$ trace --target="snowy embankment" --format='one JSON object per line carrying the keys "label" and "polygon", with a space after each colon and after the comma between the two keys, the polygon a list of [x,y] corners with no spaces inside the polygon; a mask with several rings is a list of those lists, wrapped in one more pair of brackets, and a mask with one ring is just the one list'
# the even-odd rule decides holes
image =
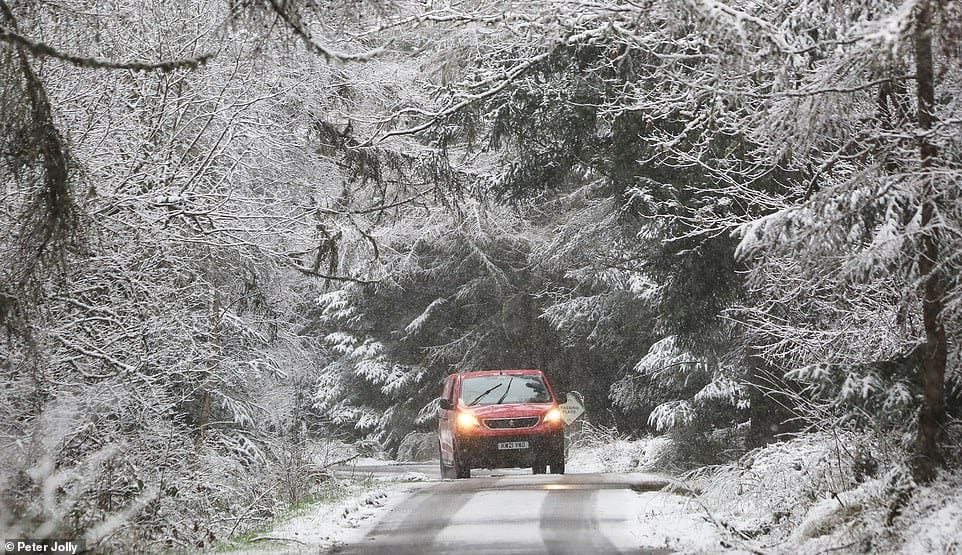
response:
{"label": "snowy embankment", "polygon": [[701,493],[699,500],[712,515],[712,520],[726,531],[731,544],[758,553],[790,553],[797,555],[824,553],[903,553],[909,555],[935,553],[962,553],[962,473],[946,471],[934,484],[924,487],[913,485],[905,467],[869,454],[885,452],[886,448],[862,436],[821,433],[814,433],[751,451],[735,463],[700,469],[690,473],[688,483]]}
{"label": "snowy embankment", "polygon": [[[673,495],[660,508],[639,512],[638,536],[660,533],[669,538],[667,547],[685,552],[715,553],[720,551],[803,555],[821,553],[845,553],[962,554],[962,471],[945,471],[937,481],[926,487],[913,486],[904,467],[874,459],[869,453],[894,452],[880,444],[869,445],[867,438],[832,434],[811,434],[751,451],[734,463],[697,469],[678,480],[698,495],[687,499]],[[611,434],[603,438],[595,437],[574,448],[569,458],[569,469],[576,472],[668,472],[672,465],[673,444],[666,437],[630,440]]]}
{"label": "snowy embankment", "polygon": [[[290,553],[324,553],[332,551],[339,545],[357,543],[373,528],[381,514],[396,505],[415,489],[427,485],[427,476],[416,473],[401,473],[389,479],[339,479],[333,487],[338,490],[336,495],[310,503],[300,508],[292,510],[262,531],[246,534],[221,546],[217,551],[243,555]],[[386,461],[364,461],[369,463],[390,464]]]}

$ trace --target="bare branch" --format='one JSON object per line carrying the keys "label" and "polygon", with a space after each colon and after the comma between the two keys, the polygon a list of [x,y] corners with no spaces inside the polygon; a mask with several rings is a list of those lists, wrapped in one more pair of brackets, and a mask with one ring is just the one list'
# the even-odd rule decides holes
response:
{"label": "bare branch", "polygon": [[194,69],[207,63],[215,54],[210,53],[188,59],[157,62],[117,62],[94,57],[77,56],[62,52],[47,44],[30,39],[4,27],[0,27],[0,41],[22,48],[39,58],[48,57],[62,60],[79,67],[94,69],[114,69],[140,71],[171,71],[179,69]]}

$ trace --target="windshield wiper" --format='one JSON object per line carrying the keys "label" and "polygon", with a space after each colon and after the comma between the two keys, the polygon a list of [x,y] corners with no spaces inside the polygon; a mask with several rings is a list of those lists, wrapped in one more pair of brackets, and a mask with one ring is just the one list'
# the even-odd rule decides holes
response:
{"label": "windshield wiper", "polygon": [[496,404],[500,404],[503,402],[507,395],[510,389],[513,379],[513,375],[510,379],[504,392],[497,402]]}
{"label": "windshield wiper", "polygon": [[483,392],[468,404],[468,406],[473,406],[484,397],[496,389],[505,384],[499,383],[494,386],[490,388]]}

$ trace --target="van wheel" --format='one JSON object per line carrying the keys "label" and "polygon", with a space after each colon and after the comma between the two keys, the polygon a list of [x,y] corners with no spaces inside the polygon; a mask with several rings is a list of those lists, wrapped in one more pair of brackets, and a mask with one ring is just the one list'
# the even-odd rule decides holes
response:
{"label": "van wheel", "polygon": [[553,474],[565,474],[565,462],[563,458],[550,464],[550,472]]}
{"label": "van wheel", "polygon": [[544,474],[546,473],[547,465],[543,464],[537,464],[533,466],[532,465],[532,470],[533,474]]}
{"label": "van wheel", "polygon": [[456,454],[453,459],[454,461],[453,474],[459,479],[467,478],[471,478],[471,469],[468,467],[466,468],[462,466]]}
{"label": "van wheel", "polygon": [[440,442],[439,445],[439,462],[441,478],[444,479],[451,479],[455,478],[455,474],[452,468],[445,465],[443,457],[443,453],[441,451]]}
{"label": "van wheel", "polygon": [[455,474],[452,468],[445,465],[443,459],[440,462],[440,471],[442,479],[451,479],[455,478]]}

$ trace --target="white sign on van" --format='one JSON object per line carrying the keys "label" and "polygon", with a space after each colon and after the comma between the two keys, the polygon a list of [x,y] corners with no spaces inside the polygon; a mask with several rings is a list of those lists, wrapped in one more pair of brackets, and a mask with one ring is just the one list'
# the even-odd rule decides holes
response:
{"label": "white sign on van", "polygon": [[570,425],[585,412],[582,395],[577,392],[569,392],[567,395],[567,400],[564,404],[560,404],[559,408],[562,414],[563,419],[566,425]]}

